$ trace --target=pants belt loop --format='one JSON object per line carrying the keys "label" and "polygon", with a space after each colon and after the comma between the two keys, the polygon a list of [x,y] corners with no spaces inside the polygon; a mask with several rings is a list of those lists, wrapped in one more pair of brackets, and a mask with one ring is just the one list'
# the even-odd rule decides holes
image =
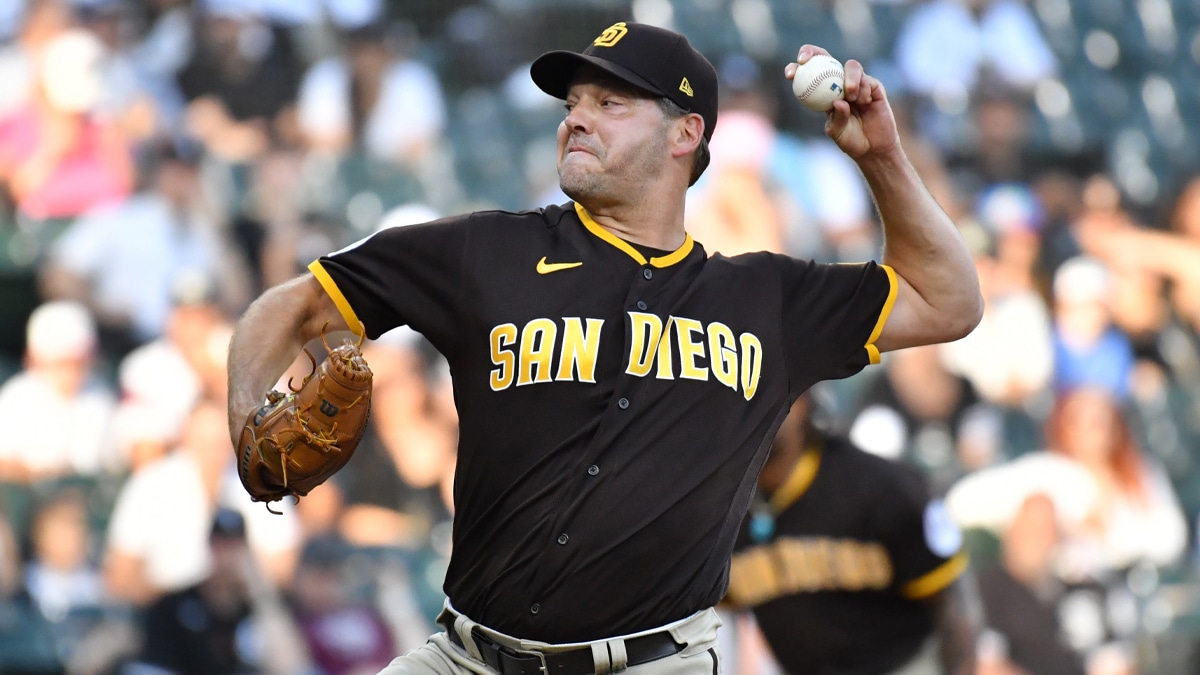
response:
{"label": "pants belt loop", "polygon": [[595,675],[605,675],[610,672],[611,666],[607,643],[603,642],[594,642],[590,645],[593,661]]}
{"label": "pants belt loop", "polygon": [[618,638],[607,642],[612,671],[617,672],[625,670],[627,667],[628,657],[624,639]]}
{"label": "pants belt loop", "polygon": [[481,653],[475,642],[472,631],[477,624],[469,619],[464,615],[459,614],[455,617],[453,629],[462,642],[470,657],[478,661],[483,661]]}

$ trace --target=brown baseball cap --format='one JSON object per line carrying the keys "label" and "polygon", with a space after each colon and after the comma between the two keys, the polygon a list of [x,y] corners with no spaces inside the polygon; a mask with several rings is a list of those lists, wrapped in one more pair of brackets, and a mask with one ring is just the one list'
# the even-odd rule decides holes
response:
{"label": "brown baseball cap", "polygon": [[581,53],[569,51],[550,51],[538,57],[531,66],[531,77],[539,88],[556,98],[565,99],[571,81],[580,66],[590,64],[640,89],[671,100],[685,110],[699,114],[704,120],[704,137],[710,140],[717,121],[718,99],[717,73],[712,64],[679,33],[646,24],[631,22],[619,22],[607,28]]}

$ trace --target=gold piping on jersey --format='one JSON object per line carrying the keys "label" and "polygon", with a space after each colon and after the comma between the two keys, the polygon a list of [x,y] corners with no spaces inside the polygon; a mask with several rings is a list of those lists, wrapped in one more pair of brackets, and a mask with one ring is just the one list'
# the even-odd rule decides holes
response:
{"label": "gold piping on jersey", "polygon": [[678,249],[668,255],[650,258],[648,261],[639,251],[627,242],[599,225],[580,204],[574,203],[577,214],[584,225],[591,233],[622,251],[631,257],[641,265],[649,264],[657,268],[664,268],[675,264],[686,258],[694,246],[694,241],[690,235],[685,233],[685,240]]}
{"label": "gold piping on jersey", "polygon": [[968,558],[965,551],[959,551],[955,556],[930,572],[906,584],[902,590],[902,596],[911,599],[920,599],[929,597],[944,589],[957,579],[968,566]]}
{"label": "gold piping on jersey", "polygon": [[807,446],[790,474],[783,484],[771,497],[768,502],[772,513],[778,515],[798,500],[808,489],[818,473],[821,460],[821,446],[818,441]]}
{"label": "gold piping on jersey", "polygon": [[309,270],[325,290],[327,294],[333,301],[350,330],[360,337],[358,331],[361,324],[353,309],[334,281],[318,260],[314,260],[308,267]]}
{"label": "gold piping on jersey", "polygon": [[888,265],[879,265],[887,274],[890,286],[889,292],[876,324],[865,346],[869,356],[869,363],[874,364],[880,363],[881,358],[879,350],[874,343],[878,340],[894,305],[898,291],[898,281],[893,268]]}

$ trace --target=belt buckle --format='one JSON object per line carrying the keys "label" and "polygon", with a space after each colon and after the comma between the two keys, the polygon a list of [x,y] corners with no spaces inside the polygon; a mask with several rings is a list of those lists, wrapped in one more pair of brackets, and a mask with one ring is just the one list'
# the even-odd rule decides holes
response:
{"label": "belt buckle", "polygon": [[544,675],[549,675],[548,664],[547,666],[546,656],[543,652],[539,651],[533,651],[532,653],[538,658],[539,664],[539,668],[540,672]]}
{"label": "belt buckle", "polygon": [[544,675],[549,675],[549,673],[546,656],[543,652],[535,650],[513,649],[507,649],[513,653],[524,656],[535,656],[539,662],[539,671]]}

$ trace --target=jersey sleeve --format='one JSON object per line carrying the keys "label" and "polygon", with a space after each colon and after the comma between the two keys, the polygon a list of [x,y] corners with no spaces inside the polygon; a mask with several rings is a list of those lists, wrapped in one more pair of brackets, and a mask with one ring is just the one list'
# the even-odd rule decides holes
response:
{"label": "jersey sleeve", "polygon": [[309,269],[335,303],[348,325],[355,328],[361,320],[368,337],[374,339],[391,329],[405,324],[426,336],[439,349],[444,348],[455,332],[456,322],[461,318],[459,292],[467,254],[472,216],[467,215],[416,225],[385,229],[336,252],[321,257],[309,265]]}
{"label": "jersey sleeve", "polygon": [[895,301],[898,287],[895,273],[890,267],[872,262],[857,264],[824,264],[781,257],[782,304],[783,329],[789,373],[794,390],[802,391],[818,380],[844,378],[857,372],[867,365],[880,362],[880,355],[875,343],[883,329]]}
{"label": "jersey sleeve", "polygon": [[884,469],[893,473],[893,488],[883,492],[889,504],[876,510],[881,514],[878,526],[893,563],[895,587],[900,594],[910,599],[921,599],[933,596],[954,582],[967,567],[967,557],[962,548],[962,535],[941,499],[930,499],[924,480],[916,471],[904,465],[893,465]]}

